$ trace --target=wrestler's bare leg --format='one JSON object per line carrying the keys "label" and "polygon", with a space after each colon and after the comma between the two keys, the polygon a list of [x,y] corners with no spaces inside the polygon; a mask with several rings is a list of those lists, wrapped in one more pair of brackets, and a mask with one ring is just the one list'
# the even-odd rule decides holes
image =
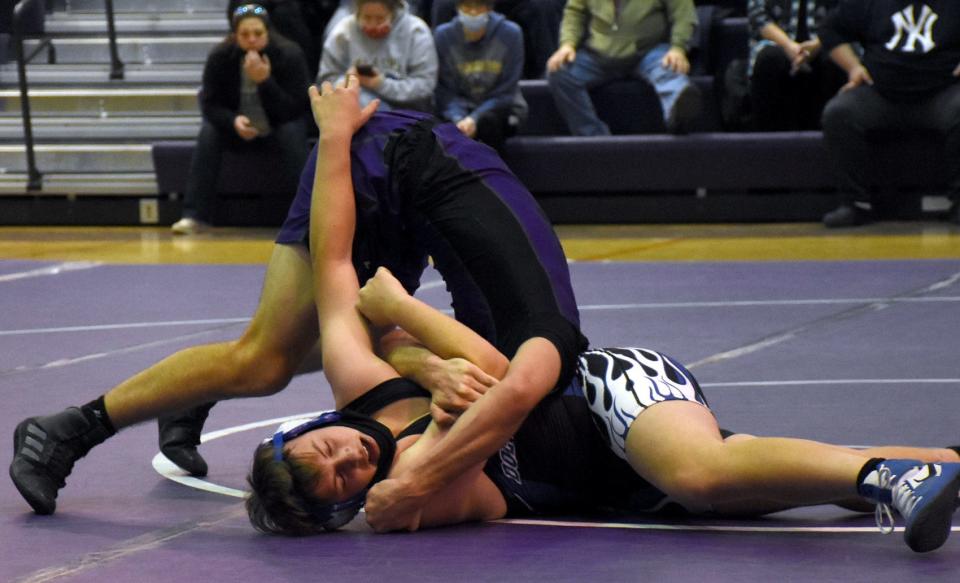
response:
{"label": "wrestler's bare leg", "polygon": [[232,398],[270,395],[284,388],[314,350],[318,339],[318,325],[314,303],[309,253],[304,246],[277,244],[268,265],[261,297],[254,317],[240,338],[233,341],[192,347],[179,351],[118,385],[105,395],[105,406],[114,427],[118,429],[159,416],[214,401]]}

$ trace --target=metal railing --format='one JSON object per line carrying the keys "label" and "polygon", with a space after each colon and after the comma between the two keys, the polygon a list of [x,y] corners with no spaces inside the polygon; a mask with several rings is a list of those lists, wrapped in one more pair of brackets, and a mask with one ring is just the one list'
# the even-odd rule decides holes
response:
{"label": "metal railing", "polygon": [[124,78],[124,66],[119,57],[117,45],[114,13],[113,0],[105,0],[108,35],[110,50],[111,63],[110,80],[120,80]]}
{"label": "metal railing", "polygon": [[[49,38],[43,38],[29,55],[25,54],[24,41],[24,22],[30,8],[40,0],[22,0],[14,6],[13,21],[13,41],[16,51],[18,80],[27,165],[27,192],[42,190],[43,175],[38,168],[36,162],[26,65],[42,50],[47,49],[47,61],[51,64],[56,63],[56,48]],[[117,46],[113,4],[112,0],[105,0],[111,62],[110,79],[124,79],[124,65],[119,58]]]}

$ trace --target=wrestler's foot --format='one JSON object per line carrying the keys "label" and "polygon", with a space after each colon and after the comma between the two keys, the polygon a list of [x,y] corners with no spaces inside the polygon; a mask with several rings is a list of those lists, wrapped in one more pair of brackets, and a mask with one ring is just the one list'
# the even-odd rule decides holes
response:
{"label": "wrestler's foot", "polygon": [[110,431],[96,421],[85,416],[79,408],[72,407],[54,415],[29,418],[17,425],[14,435],[14,457],[9,470],[10,477],[20,493],[37,514],[47,515],[55,512],[58,490],[65,486],[66,477],[71,473],[74,463],[88,453],[90,449],[110,436]]}
{"label": "wrestler's foot", "polygon": [[197,450],[204,423],[215,401],[174,415],[158,417],[160,450],[169,460],[193,476],[206,476],[208,471],[207,462]]}
{"label": "wrestler's foot", "polygon": [[877,511],[878,526],[885,532],[892,532],[892,518],[890,506],[897,510],[906,522],[904,537],[908,547],[917,552],[927,552],[937,549],[945,543],[950,534],[953,514],[958,505],[958,495],[960,491],[960,463],[924,463],[914,460],[885,460],[878,465],[875,472],[876,478],[875,496],[870,497],[878,502]]}

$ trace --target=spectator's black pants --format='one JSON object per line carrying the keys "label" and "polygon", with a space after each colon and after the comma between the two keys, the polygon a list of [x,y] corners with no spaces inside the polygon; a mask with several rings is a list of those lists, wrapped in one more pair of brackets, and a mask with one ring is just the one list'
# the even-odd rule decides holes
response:
{"label": "spectator's black pants", "polygon": [[511,112],[509,108],[495,109],[482,114],[476,121],[477,127],[475,139],[501,152],[506,139],[516,134],[517,129],[517,122],[511,122]]}
{"label": "spectator's black pants", "polygon": [[907,103],[892,101],[884,97],[872,86],[864,85],[838,95],[828,103],[824,111],[822,123],[827,149],[838,166],[841,180],[841,194],[844,203],[869,202],[869,188],[872,182],[870,156],[870,140],[872,132],[881,131],[923,130],[936,132],[944,137],[949,194],[953,200],[960,201],[960,81],[921,101]]}
{"label": "spectator's black pants", "polygon": [[193,154],[185,193],[183,216],[206,222],[212,222],[217,198],[217,189],[224,150],[235,150],[255,149],[265,156],[280,156],[282,175],[277,177],[277,181],[283,181],[291,195],[296,191],[300,174],[307,158],[306,125],[302,118],[273,126],[271,133],[263,138],[257,138],[249,142],[243,140],[234,132],[226,134],[204,119]]}
{"label": "spectator's black pants", "polygon": [[824,106],[846,82],[848,76],[821,51],[809,64],[809,70],[791,75],[791,63],[784,50],[778,46],[766,46],[757,54],[750,82],[750,93],[755,122],[759,131],[790,131],[819,129],[820,119]]}

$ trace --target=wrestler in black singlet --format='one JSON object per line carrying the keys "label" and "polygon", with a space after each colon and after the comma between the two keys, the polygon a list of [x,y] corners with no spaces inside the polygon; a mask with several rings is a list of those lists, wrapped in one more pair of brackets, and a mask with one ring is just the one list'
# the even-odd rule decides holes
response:
{"label": "wrestler in black singlet", "polygon": [[514,437],[493,457],[488,460],[484,472],[498,487],[508,503],[508,516],[525,516],[545,514],[609,511],[619,514],[649,512],[657,509],[667,501],[665,495],[639,476],[627,463],[612,452],[594,423],[587,403],[576,382],[566,391],[549,395],[532,411]]}
{"label": "wrestler in black singlet", "polygon": [[[623,513],[640,513],[657,509],[666,499],[665,495],[637,475],[628,463],[613,454],[594,423],[587,403],[576,380],[565,392],[548,395],[530,414],[513,438],[493,457],[487,461],[483,471],[498,488],[507,502],[509,516],[552,515],[604,511]],[[411,381],[399,378],[383,382],[343,408],[369,416],[392,403],[406,398],[429,397],[429,393]],[[425,415],[410,424],[397,436],[397,440],[424,432],[432,419]]]}

